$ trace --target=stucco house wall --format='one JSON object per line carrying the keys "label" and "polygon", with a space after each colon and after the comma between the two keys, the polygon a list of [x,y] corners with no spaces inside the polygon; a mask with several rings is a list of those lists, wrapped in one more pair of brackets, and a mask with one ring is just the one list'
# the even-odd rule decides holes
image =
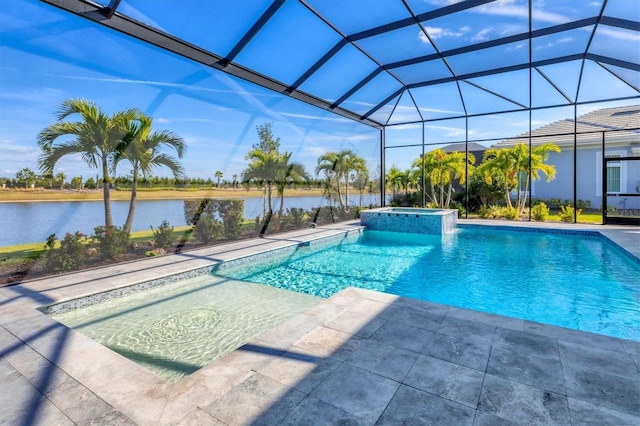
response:
{"label": "stucco house wall", "polygon": [[[602,136],[604,131],[606,156],[635,157],[640,158],[640,105],[596,110],[577,118],[578,126],[576,165],[576,194],[578,200],[589,201],[591,208],[601,208],[603,203],[602,192]],[[560,120],[532,131],[531,142],[534,146],[541,143],[554,143],[560,147],[561,153],[550,152],[547,164],[552,165],[556,168],[556,178],[547,183],[543,174],[540,179],[532,183],[531,192],[532,198],[549,199],[573,200],[574,136],[566,134],[574,131],[574,124],[572,120]],[[623,194],[640,194],[640,161],[620,161],[620,170],[621,182],[620,195],[608,195],[607,206],[622,209],[640,209],[640,196],[627,196]],[[494,146],[495,148],[510,147],[518,143],[529,143],[528,135],[520,135],[514,139],[502,141]]]}

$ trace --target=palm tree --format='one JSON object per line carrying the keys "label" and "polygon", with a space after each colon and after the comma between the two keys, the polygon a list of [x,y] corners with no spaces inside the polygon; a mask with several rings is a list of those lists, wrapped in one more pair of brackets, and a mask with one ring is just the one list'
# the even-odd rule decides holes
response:
{"label": "palm tree", "polygon": [[244,157],[250,161],[248,168],[242,173],[243,181],[248,182],[254,180],[262,181],[266,186],[266,201],[264,214],[267,215],[267,207],[270,216],[273,212],[272,201],[272,194],[273,186],[277,180],[280,160],[280,156],[277,151],[264,151],[258,148],[254,148]]}
{"label": "palm tree", "polygon": [[284,206],[284,192],[287,185],[293,182],[300,182],[307,181],[309,177],[305,170],[304,166],[300,163],[291,163],[290,161],[292,153],[285,152],[279,156],[276,173],[276,187],[277,191],[280,196],[280,203],[278,215],[282,217]]}
{"label": "palm tree", "polygon": [[519,143],[510,148],[492,148],[485,151],[482,164],[477,169],[484,177],[487,184],[491,185],[496,181],[504,184],[504,192],[506,204],[510,208],[514,207],[511,201],[511,190],[516,190],[516,207],[521,215],[526,203],[526,194],[529,189],[530,179],[540,179],[540,172],[545,174],[547,182],[555,178],[555,167],[544,163],[548,158],[550,152],[561,152],[557,145],[550,143],[541,144],[531,148],[531,155],[529,155],[529,146]]}
{"label": "palm tree", "polygon": [[65,173],[61,172],[58,172],[55,176],[55,180],[60,183],[60,190],[63,190],[66,177],[67,177]]}
{"label": "palm tree", "polygon": [[215,176],[217,179],[217,188],[220,189],[220,186],[221,180],[223,176],[223,172],[218,170],[218,171],[215,172]]}
{"label": "palm tree", "polygon": [[[339,170],[340,164],[339,165],[340,159],[337,152],[327,152],[319,157],[317,161],[317,166],[315,172],[317,176],[323,171],[328,183],[325,188],[329,189],[335,187],[340,206],[342,208],[344,207],[341,195],[340,183],[341,171]],[[328,197],[331,197],[330,193]]]}
{"label": "palm tree", "polygon": [[168,154],[159,152],[163,146],[175,149],[178,158],[182,158],[185,151],[185,144],[182,138],[169,131],[152,131],[152,118],[137,110],[137,120],[130,122],[129,131],[126,138],[118,145],[114,155],[112,168],[114,172],[121,160],[126,160],[132,165],[132,188],[129,209],[123,231],[129,233],[131,229],[135,212],[137,192],[137,185],[141,173],[144,178],[149,178],[154,168],[163,166],[168,168],[173,174],[176,179],[184,177],[184,171],[176,158]]}
{"label": "palm tree", "polygon": [[396,199],[396,190],[401,187],[401,182],[402,172],[396,165],[392,165],[388,172],[386,176],[386,180],[387,186],[391,188],[392,192],[392,199]]}
{"label": "palm tree", "polygon": [[349,189],[351,180],[350,179],[351,172],[360,173],[368,172],[367,171],[366,161],[356,153],[350,150],[344,150],[339,153],[339,155],[342,159],[342,169],[345,185],[345,205],[348,210],[349,206]]}
{"label": "palm tree", "polygon": [[238,176],[237,174],[233,174],[232,179],[233,177],[232,183],[232,187],[234,190],[237,189],[238,183]]}
{"label": "palm tree", "polygon": [[490,148],[485,151],[483,155],[483,162],[478,167],[477,171],[482,174],[486,183],[492,185],[496,182],[500,182],[504,187],[504,194],[507,207],[512,208],[510,193],[515,186],[516,170],[515,163],[509,149],[505,148]]}
{"label": "palm tree", "polygon": [[[42,153],[38,161],[41,173],[47,173],[52,172],[56,164],[62,157],[73,154],[80,154],[82,158],[89,167],[102,169],[103,197],[105,216],[105,225],[108,229],[113,226],[110,198],[110,189],[109,160],[114,153],[116,147],[125,135],[130,121],[136,117],[136,110],[127,110],[115,113],[110,117],[105,113],[93,102],[82,99],[70,99],[63,102],[56,114],[57,122],[47,127],[38,134],[37,141]],[[71,135],[72,140],[54,144],[57,138]],[[69,117],[79,115],[82,120],[73,122],[64,120]]]}
{"label": "palm tree", "polygon": [[473,154],[465,155],[465,152],[454,152],[448,153],[439,148],[431,151],[414,161],[413,166],[418,168],[421,172],[424,167],[424,175],[429,181],[431,192],[429,195],[432,202],[441,208],[448,208],[450,204],[454,181],[457,179],[460,184],[465,184],[467,175],[467,169],[472,170],[472,166],[475,161]]}
{"label": "palm tree", "polygon": [[[324,172],[328,180],[334,179],[337,193],[337,197],[341,208],[349,208],[349,179],[351,172],[361,173],[367,171],[366,163],[364,159],[351,150],[343,150],[339,152],[328,152],[319,157],[316,169],[316,174],[320,174],[320,172]],[[344,182],[345,188],[345,200],[343,200],[341,190],[342,182]]]}
{"label": "palm tree", "polygon": [[514,156],[517,160],[518,173],[517,186],[517,207],[520,214],[524,211],[525,204],[527,199],[526,195],[529,190],[531,180],[540,180],[540,172],[545,173],[547,183],[554,179],[556,171],[554,166],[550,165],[544,163],[548,158],[550,152],[560,152],[560,148],[556,145],[552,143],[546,143],[534,146],[531,150],[524,144],[520,143],[511,148],[515,152]]}

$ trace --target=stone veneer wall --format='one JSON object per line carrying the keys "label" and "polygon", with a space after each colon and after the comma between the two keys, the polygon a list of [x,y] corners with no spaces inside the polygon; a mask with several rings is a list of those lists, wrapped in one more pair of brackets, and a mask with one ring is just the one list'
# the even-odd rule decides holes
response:
{"label": "stone veneer wall", "polygon": [[454,232],[457,227],[458,210],[407,208],[402,208],[398,209],[390,208],[381,208],[379,209],[365,210],[360,212],[361,224],[371,230],[440,235]]}

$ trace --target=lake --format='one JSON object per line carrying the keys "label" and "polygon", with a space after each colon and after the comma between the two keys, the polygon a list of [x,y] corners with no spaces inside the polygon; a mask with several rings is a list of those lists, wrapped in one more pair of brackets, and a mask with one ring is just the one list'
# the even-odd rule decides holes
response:
{"label": "lake", "polygon": [[[47,237],[54,233],[61,239],[68,232],[73,233],[77,231],[92,235],[96,226],[104,225],[104,209],[102,200],[96,201],[44,202],[12,202],[0,203],[0,246],[6,246],[47,241]],[[183,200],[137,200],[136,209],[132,231],[149,230],[151,225],[156,229],[165,219],[173,226],[186,226],[183,208]],[[285,209],[294,207],[308,210],[328,205],[328,201],[320,196],[285,197]],[[246,197],[245,202],[244,215],[245,219],[252,219],[263,215],[263,197]],[[129,201],[112,201],[112,208],[114,224],[121,227],[124,223],[128,212]],[[379,204],[379,195],[363,195],[363,205],[372,203]],[[356,206],[361,198],[357,195],[350,198],[352,204]],[[280,201],[278,197],[274,202],[274,210],[278,210]]]}

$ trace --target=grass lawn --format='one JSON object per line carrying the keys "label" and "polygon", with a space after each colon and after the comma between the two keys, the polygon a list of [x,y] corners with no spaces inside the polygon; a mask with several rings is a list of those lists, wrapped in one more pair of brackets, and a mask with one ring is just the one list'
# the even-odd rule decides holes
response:
{"label": "grass lawn", "polygon": [[[45,242],[38,243],[32,243],[10,246],[0,247],[0,266],[6,267],[11,266],[16,266],[26,261],[37,259],[45,252]],[[154,236],[152,230],[145,230],[132,232],[130,242],[139,244],[140,246],[144,246],[148,244],[150,240],[153,240]],[[191,235],[191,226],[182,226],[180,227],[174,227],[173,233],[177,243],[180,239],[185,238],[189,241],[195,240]],[[254,226],[254,221],[245,221],[243,228],[250,228]]]}
{"label": "grass lawn", "polygon": [[[577,218],[577,223],[594,224],[602,224],[602,212],[582,212]],[[553,221],[561,221],[560,217],[558,213],[551,213],[548,220]]]}
{"label": "grass lawn", "polygon": [[[15,189],[7,190],[0,190],[0,202],[22,202],[45,201],[80,201],[103,200],[103,193],[102,189],[92,190],[45,190],[39,188],[32,190],[19,190]],[[194,198],[215,198],[262,197],[264,193],[260,190],[228,189],[217,189],[213,188],[206,190],[173,190],[151,191],[138,190],[136,199],[143,200],[185,199]],[[284,192],[286,196],[322,196],[322,189],[311,188],[313,189],[288,189]],[[131,195],[130,191],[110,190],[111,200],[129,200]]]}

